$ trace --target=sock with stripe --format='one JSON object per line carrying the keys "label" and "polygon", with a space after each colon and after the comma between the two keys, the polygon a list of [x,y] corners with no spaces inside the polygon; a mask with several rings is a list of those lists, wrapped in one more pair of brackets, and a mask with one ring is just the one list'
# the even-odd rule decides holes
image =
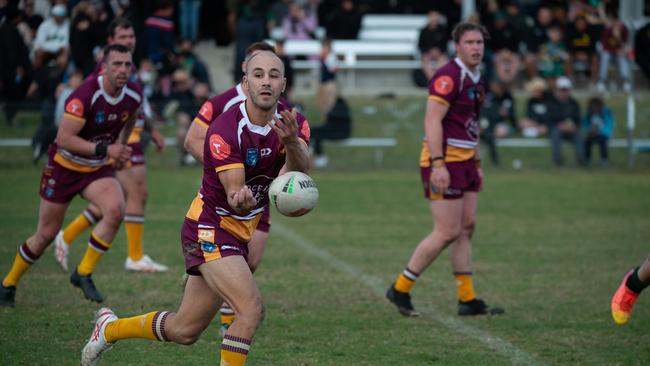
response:
{"label": "sock with stripe", "polygon": [[638,294],[642,292],[644,289],[650,285],[650,283],[645,283],[640,280],[638,276],[638,272],[639,268],[638,266],[628,278],[626,282],[626,286],[633,292]]}
{"label": "sock with stripe", "polygon": [[400,292],[406,293],[410,292],[417,279],[419,275],[410,269],[406,268],[397,278],[394,285],[394,289]]}
{"label": "sock with stripe", "polygon": [[143,252],[142,243],[144,227],[144,216],[134,215],[129,215],[127,214],[124,219],[125,226],[128,246],[128,257],[135,261],[139,261],[143,256]]}
{"label": "sock with stripe", "polygon": [[157,341],[168,341],[165,331],[165,322],[168,316],[172,312],[164,311],[157,311],[133,317],[116,320],[106,325],[104,333],[107,342],[113,343],[119,340],[135,338],[145,339]]}
{"label": "sock with stripe", "polygon": [[17,286],[18,283],[23,275],[39,257],[32,252],[27,246],[26,242],[20,246],[18,250],[13,264],[9,272],[3,280],[2,282],[2,286],[7,287],[13,286]]}
{"label": "sock with stripe", "polygon": [[90,210],[86,209],[83,213],[78,216],[63,230],[63,238],[65,242],[69,245],[82,233],[87,229],[96,224],[97,219]]}
{"label": "sock with stripe", "polygon": [[87,276],[91,274],[104,253],[111,247],[111,244],[106,242],[101,239],[92,231],[88,243],[88,247],[77,269],[78,274],[83,276]]}
{"label": "sock with stripe", "polygon": [[248,339],[225,335],[222,341],[221,348],[221,361],[220,365],[225,366],[243,366],[246,361],[247,355],[250,349],[251,341]]}
{"label": "sock with stripe", "polygon": [[230,326],[233,322],[235,318],[235,314],[233,310],[227,303],[223,303],[222,306],[219,311],[220,311],[220,317],[221,325],[226,327],[226,328]]}
{"label": "sock with stripe", "polygon": [[457,293],[459,301],[463,302],[467,302],[475,299],[476,297],[473,284],[473,276],[472,272],[454,272],[454,276],[456,280],[457,288]]}

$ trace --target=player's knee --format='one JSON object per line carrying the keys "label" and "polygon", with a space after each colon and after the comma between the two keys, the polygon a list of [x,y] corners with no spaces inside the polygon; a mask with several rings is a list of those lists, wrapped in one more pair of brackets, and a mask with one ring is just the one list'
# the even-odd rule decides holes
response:
{"label": "player's knee", "polygon": [[191,345],[193,344],[199,339],[201,332],[193,329],[186,328],[179,332],[175,335],[174,340],[177,343],[184,345]]}
{"label": "player's knee", "polygon": [[461,229],[460,225],[458,226],[450,227],[437,229],[438,233],[438,234],[442,239],[446,245],[447,245],[453,242],[460,237],[461,233]]}
{"label": "player's knee", "polygon": [[470,234],[468,235],[470,235],[474,232],[476,224],[476,220],[473,218],[468,218],[463,221],[463,231]]}
{"label": "player's knee", "polygon": [[241,314],[238,314],[238,320],[240,324],[248,328],[255,329],[261,324],[265,316],[265,308],[261,298],[259,297],[249,302]]}
{"label": "player's knee", "polygon": [[103,216],[103,220],[106,220],[111,223],[117,225],[121,222],[124,216],[125,209],[125,205],[121,201],[116,203],[112,203],[103,208],[102,212]]}

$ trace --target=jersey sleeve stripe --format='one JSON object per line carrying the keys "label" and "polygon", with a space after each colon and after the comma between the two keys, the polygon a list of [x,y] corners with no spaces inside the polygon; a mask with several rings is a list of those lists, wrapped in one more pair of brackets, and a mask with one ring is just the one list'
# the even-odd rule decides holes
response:
{"label": "jersey sleeve stripe", "polygon": [[215,170],[217,172],[238,168],[244,168],[244,164],[242,163],[231,163],[233,164],[229,164],[221,166],[216,167]]}
{"label": "jersey sleeve stripe", "polygon": [[446,106],[448,106],[450,105],[449,102],[444,99],[439,97],[435,95],[431,95],[430,94],[429,99],[432,99]]}
{"label": "jersey sleeve stripe", "polygon": [[193,121],[193,123],[196,123],[204,127],[208,128],[210,126],[199,118],[197,117],[195,117]]}
{"label": "jersey sleeve stripe", "polygon": [[86,121],[85,119],[74,115],[66,112],[64,114],[65,117],[81,122],[85,122]]}

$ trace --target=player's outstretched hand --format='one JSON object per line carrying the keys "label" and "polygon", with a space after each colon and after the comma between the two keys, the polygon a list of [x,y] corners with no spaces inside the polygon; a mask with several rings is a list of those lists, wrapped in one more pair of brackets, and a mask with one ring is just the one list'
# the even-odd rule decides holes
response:
{"label": "player's outstretched hand", "polygon": [[298,132],[297,113],[295,108],[290,111],[284,110],[280,112],[282,119],[281,119],[274,115],[272,116],[274,123],[270,124],[272,128],[282,141],[286,145],[292,143],[298,142],[297,130]]}
{"label": "player's outstretched hand", "polygon": [[253,209],[256,206],[257,202],[254,197],[252,192],[248,186],[244,186],[238,191],[230,192],[228,196],[229,205],[238,213],[246,213]]}
{"label": "player's outstretched hand", "polygon": [[164,137],[157,129],[153,128],[152,129],[150,133],[153,142],[156,147],[157,152],[159,152],[159,153],[163,151],[165,147],[165,142]]}

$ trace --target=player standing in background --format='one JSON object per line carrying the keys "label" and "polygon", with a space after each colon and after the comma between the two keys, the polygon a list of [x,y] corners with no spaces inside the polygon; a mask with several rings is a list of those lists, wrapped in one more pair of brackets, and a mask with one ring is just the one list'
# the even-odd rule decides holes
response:
{"label": "player standing in background", "polygon": [[109,162],[110,158],[118,165],[126,164],[131,155],[131,148],[121,143],[123,135],[130,132],[131,122],[141,107],[143,97],[138,85],[128,81],[132,66],[132,59],[129,49],[121,45],[108,45],[104,51],[104,73],[99,77],[87,80],[68,97],[65,106],[65,112],[59,127],[55,143],[49,146],[49,161],[44,168],[40,185],[40,204],[37,231],[20,246],[11,270],[4,279],[0,288],[0,305],[13,306],[16,289],[19,280],[50,244],[61,227],[69,203],[78,193],[98,207],[102,216],[90,235],[86,252],[79,265],[72,274],[70,280],[73,285],[81,288],[86,298],[100,303],[105,298],[96,288],[92,279],[92,272],[102,256],[110,247],[124,214],[124,194],[115,174],[115,169]]}
{"label": "player standing in background", "polygon": [[268,202],[268,186],[282,169],[307,171],[309,164],[308,144],[310,127],[304,118],[277,102],[286,84],[283,63],[274,53],[265,51],[257,54],[249,59],[242,85],[249,98],[219,116],[208,128],[204,149],[204,172],[201,188],[186,215],[181,234],[186,271],[189,275],[182,302],[177,313],[158,311],[119,320],[110,309],[102,308],[96,313],[94,330],[82,353],[82,365],[94,365],[104,352],[118,340],[139,338],[188,344],[193,344],[210,323],[224,300],[232,306],[237,316],[223,338],[221,345],[221,365],[238,366],[245,363],[252,339],[264,316],[262,300],[246,259],[248,248],[247,244]]}
{"label": "player standing in background", "polygon": [[459,315],[495,314],[504,312],[498,308],[490,309],[481,299],[477,299],[474,291],[471,258],[471,239],[475,224],[478,192],[482,184],[482,173],[479,153],[479,112],[485,93],[485,89],[479,68],[484,54],[484,42],[488,35],[484,27],[471,23],[459,23],[452,33],[457,57],[438,70],[429,83],[429,95],[424,123],[425,137],[420,162],[425,195],[429,202],[434,224],[433,231],[418,244],[405,269],[387,291],[386,297],[398,307],[399,312],[406,316],[417,316],[411,301],[410,292],[417,278],[439,255],[450,244],[452,266],[457,285]]}
{"label": "player standing in background", "polygon": [[[205,102],[194,119],[187,133],[184,143],[185,148],[198,162],[204,163],[203,150],[207,131],[212,122],[220,115],[233,106],[245,100],[247,95],[240,82],[237,85],[212,98]],[[248,245],[248,262],[251,272],[255,272],[262,258],[268,240],[270,227],[270,211],[267,205]],[[241,65],[243,74],[245,74],[247,60],[262,51],[274,52],[274,47],[265,42],[256,42],[248,46],[245,58]],[[222,336],[234,320],[234,310],[225,302],[220,310],[221,331]],[[279,103],[289,106],[287,101],[280,97]]]}
{"label": "player standing in background", "polygon": [[[151,110],[145,97],[142,112],[138,117],[136,124],[128,140],[128,144],[132,151],[130,162],[117,172],[117,177],[124,191],[126,198],[126,213],[124,219],[128,249],[128,254],[125,264],[125,269],[140,272],[162,272],[167,271],[168,267],[156,262],[143,253],[144,213],[148,193],[147,187],[145,157],[141,141],[141,132],[146,129],[150,134],[159,152],[164,149],[164,137],[150,124]],[[65,228],[59,232],[55,239],[55,255],[56,259],[64,270],[68,270],[68,258],[69,248],[74,239],[101,219],[101,211],[92,203]],[[130,21],[124,18],[116,18],[108,25],[108,44],[119,44],[128,48],[132,53],[135,48],[136,42],[134,29]],[[97,78],[102,72],[101,61],[87,79]],[[131,80],[141,86],[135,66],[132,67]]]}
{"label": "player standing in background", "polygon": [[628,272],[615,293],[611,301],[611,308],[612,316],[615,322],[620,325],[627,323],[631,315],[635,303],[638,297],[643,290],[650,285],[650,256],[640,266]]}

